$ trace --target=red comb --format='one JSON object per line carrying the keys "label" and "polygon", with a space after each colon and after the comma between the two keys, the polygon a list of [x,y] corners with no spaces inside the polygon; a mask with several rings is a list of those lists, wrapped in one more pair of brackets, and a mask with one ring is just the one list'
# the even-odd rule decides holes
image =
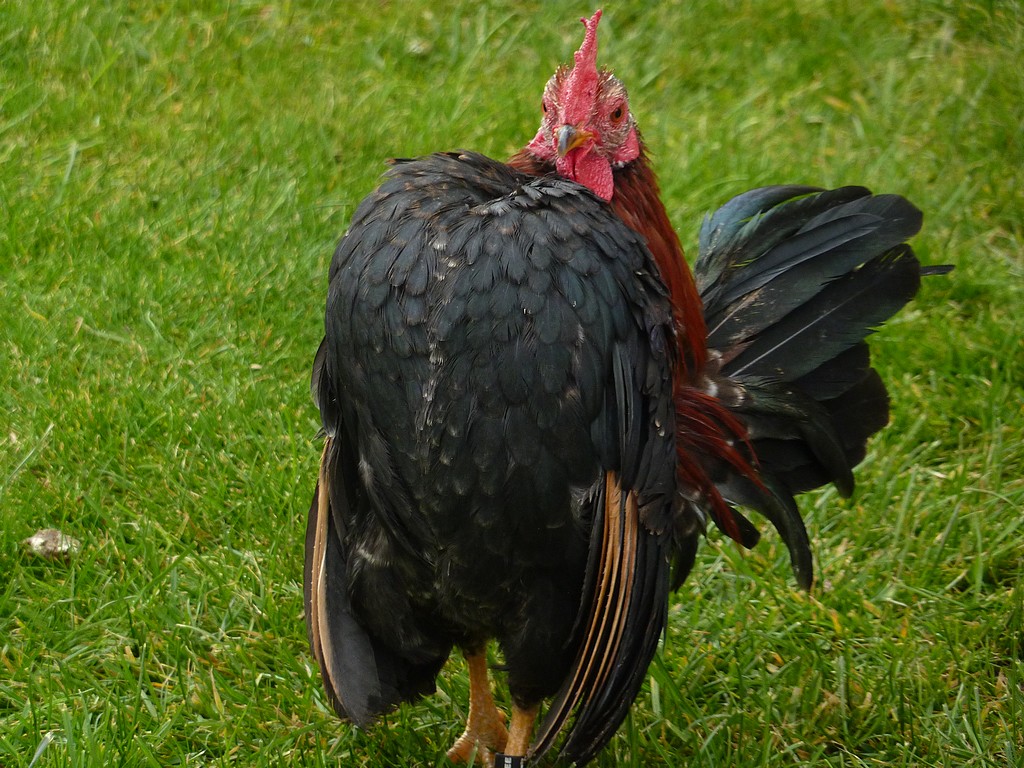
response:
{"label": "red comb", "polygon": [[597,10],[589,20],[581,18],[586,28],[585,38],[579,49],[574,55],[574,65],[567,82],[564,114],[567,123],[578,124],[588,117],[597,92],[598,76],[597,63],[597,27],[602,14],[602,10]]}

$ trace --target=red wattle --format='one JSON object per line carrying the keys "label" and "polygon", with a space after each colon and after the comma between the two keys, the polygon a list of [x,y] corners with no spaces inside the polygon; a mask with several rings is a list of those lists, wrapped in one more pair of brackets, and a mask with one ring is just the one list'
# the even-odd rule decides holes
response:
{"label": "red wattle", "polygon": [[595,153],[586,149],[577,149],[570,152],[565,156],[556,160],[556,170],[561,175],[587,187],[606,201],[611,200],[614,192],[614,183],[611,166],[609,162]]}

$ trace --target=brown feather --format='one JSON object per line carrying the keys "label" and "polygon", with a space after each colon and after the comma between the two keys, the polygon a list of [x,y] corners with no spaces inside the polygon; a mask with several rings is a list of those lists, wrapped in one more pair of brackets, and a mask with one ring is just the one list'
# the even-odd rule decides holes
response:
{"label": "brown feather", "polygon": [[327,685],[327,691],[332,690],[333,670],[333,655],[330,651],[330,633],[325,631],[324,622],[327,595],[324,583],[328,528],[328,522],[330,518],[330,501],[329,474],[326,470],[327,459],[332,439],[328,437],[325,441],[320,468],[316,508],[316,520],[309,583],[310,591],[307,609],[310,613],[310,640],[313,653]]}
{"label": "brown feather", "polygon": [[618,656],[623,639],[636,576],[638,536],[649,534],[640,532],[639,508],[635,491],[623,491],[616,473],[608,472],[605,477],[604,509],[596,588],[583,641],[570,677],[571,681],[551,706],[531,751],[536,755],[547,750],[570,715],[590,699],[600,696],[616,663],[622,663]]}
{"label": "brown feather", "polygon": [[648,161],[645,148],[642,142],[639,158],[615,170],[615,193],[611,201],[612,209],[629,227],[643,236],[658,266],[671,298],[676,325],[679,360],[682,364],[681,377],[688,377],[692,383],[701,375],[706,359],[706,345],[707,333],[702,310],[702,305],[693,275],[685,259],[683,249],[660,198],[660,192],[656,177]]}

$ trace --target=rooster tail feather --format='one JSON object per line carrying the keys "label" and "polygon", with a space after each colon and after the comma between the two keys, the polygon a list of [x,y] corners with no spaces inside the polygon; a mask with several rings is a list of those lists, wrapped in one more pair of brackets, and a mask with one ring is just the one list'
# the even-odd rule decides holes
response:
{"label": "rooster tail feather", "polygon": [[724,405],[744,425],[753,473],[730,471],[715,481],[725,501],[757,510],[771,521],[787,543],[798,581],[805,587],[811,584],[811,560],[807,534],[792,496],[832,481],[844,496],[853,492],[852,468],[864,458],[867,438],[888,423],[889,401],[885,387],[872,367],[866,338],[916,295],[922,274],[942,274],[947,268],[922,268],[906,241],[921,228],[921,212],[897,195],[873,195],[861,186],[829,190],[790,186],[757,189],[735,198],[704,220],[695,272],[708,329],[709,379],[717,389],[733,393]]}

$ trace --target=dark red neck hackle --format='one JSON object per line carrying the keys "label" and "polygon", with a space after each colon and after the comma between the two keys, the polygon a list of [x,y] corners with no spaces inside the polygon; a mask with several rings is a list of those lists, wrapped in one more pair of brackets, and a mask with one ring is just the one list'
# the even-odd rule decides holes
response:
{"label": "dark red neck hackle", "polygon": [[586,28],[585,38],[579,49],[574,55],[574,65],[566,81],[564,117],[567,124],[578,125],[586,120],[595,101],[598,87],[599,77],[597,66],[597,28],[602,14],[602,10],[597,10],[589,20],[581,18]]}

